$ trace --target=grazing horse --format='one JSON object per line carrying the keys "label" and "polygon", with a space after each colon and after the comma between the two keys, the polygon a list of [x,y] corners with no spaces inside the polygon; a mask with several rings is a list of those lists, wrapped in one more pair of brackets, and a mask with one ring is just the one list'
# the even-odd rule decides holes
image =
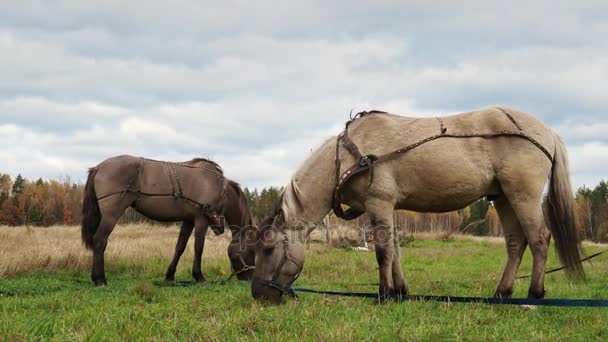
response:
{"label": "grazing horse", "polygon": [[[234,276],[240,280],[247,281],[252,279],[255,254],[254,245],[246,241],[254,241],[257,228],[253,224],[251,213],[248,205],[246,197],[238,183],[228,180],[228,185],[226,193],[226,203],[222,214],[228,224],[232,234],[231,242],[228,248],[228,254]],[[194,228],[193,221],[183,221],[177,243],[174,257],[166,273],[166,281],[173,283],[177,265],[185,249]],[[195,254],[192,272],[192,276],[196,282],[206,282],[201,270],[201,265],[205,239],[206,229],[199,229],[195,231]]]}
{"label": "grazing horse", "polygon": [[[194,228],[196,237],[195,258],[192,276],[198,281],[205,281],[200,268],[205,236],[209,225],[217,235],[224,233],[224,220],[221,213],[230,213],[234,210],[248,210],[239,197],[243,194],[230,195],[238,186],[225,178],[220,166],[208,159],[196,159],[181,163],[167,162],[129,156],[118,156],[104,161],[90,170],[85,189],[83,203],[82,239],[88,249],[93,250],[92,280],[97,285],[105,285],[104,256],[108,238],[120,217],[128,207],[132,207],[146,217],[163,222],[183,222],[175,258],[167,273],[168,278],[177,263],[177,255],[187,242],[187,238]],[[243,221],[250,221],[248,212],[239,217],[235,211],[233,224],[239,224]],[[236,270],[242,268],[242,264],[233,264]],[[235,254],[234,258],[243,259],[239,255]]]}
{"label": "grazing horse", "polygon": [[[554,238],[558,254],[569,275],[576,277],[584,276],[579,256],[580,248],[565,146],[553,131],[531,115],[513,109],[491,108],[483,110],[440,118],[417,119],[380,112],[361,113],[349,121],[343,133],[328,140],[309,157],[295,174],[283,193],[272,225],[260,228],[256,251],[256,267],[252,284],[252,297],[278,303],[302,270],[304,262],[303,243],[312,230],[332,208],[339,216],[350,220],[367,211],[374,228],[374,240],[380,280],[379,295],[381,299],[405,296],[409,294],[400,259],[400,248],[393,221],[393,210],[400,209],[428,212],[446,212],[460,209],[483,197],[492,199],[500,217],[506,241],[508,260],[501,280],[495,293],[495,297],[510,297],[524,250],[529,246],[533,256],[533,268],[529,296],[543,299],[546,263],[550,234]],[[548,180],[546,218],[542,209],[543,193]],[[344,212],[343,203],[351,208]]]}

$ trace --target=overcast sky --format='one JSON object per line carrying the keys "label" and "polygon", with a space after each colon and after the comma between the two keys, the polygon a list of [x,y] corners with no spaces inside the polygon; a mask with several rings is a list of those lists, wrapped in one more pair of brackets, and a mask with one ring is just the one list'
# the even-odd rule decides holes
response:
{"label": "overcast sky", "polygon": [[224,166],[228,176],[250,187],[285,184],[298,165],[324,138],[339,131],[351,110],[380,109],[411,116],[443,115],[503,104],[535,114],[559,132],[568,143],[575,185],[594,185],[608,175],[608,1],[442,1],[341,0],[337,1],[211,1],[189,0],[165,1],[37,1],[0,1],[0,172],[24,175],[29,178],[70,176],[75,180],[84,180],[87,168],[113,155],[130,154],[170,160],[185,160],[200,156],[213,158]]}

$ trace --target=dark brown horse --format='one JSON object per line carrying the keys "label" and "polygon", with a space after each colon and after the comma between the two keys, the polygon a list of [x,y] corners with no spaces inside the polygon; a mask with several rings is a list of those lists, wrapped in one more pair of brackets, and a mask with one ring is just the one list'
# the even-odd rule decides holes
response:
{"label": "dark brown horse", "polygon": [[[232,239],[228,249],[228,254],[234,275],[240,280],[251,280],[253,276],[253,268],[255,257],[255,248],[253,244],[247,243],[247,241],[255,239],[258,229],[254,226],[246,197],[238,183],[229,180],[226,195],[226,203],[222,214],[228,224],[232,234]],[[177,265],[186,247],[189,238],[194,228],[194,224],[190,221],[184,221],[181,228],[174,257],[166,273],[166,280],[170,282],[174,281],[174,277]],[[201,262],[204,245],[206,229],[197,229],[195,232],[195,255],[192,273],[194,280],[198,282],[204,282],[205,279],[201,271]]]}
{"label": "dark brown horse", "polygon": [[[228,257],[232,266],[233,275],[237,277],[237,279],[246,281],[253,279],[253,267],[255,260],[255,248],[253,244],[246,242],[254,239],[257,233],[257,229],[253,223],[246,197],[238,183],[228,180],[228,187],[226,193],[226,203],[222,214],[229,226],[232,236],[232,240],[228,249]],[[169,282],[175,281],[175,272],[180,259],[185,249],[191,234],[194,229],[194,224],[190,221],[183,221],[181,229],[175,250],[175,254],[167,272],[165,279]],[[205,240],[206,229],[197,229],[194,234],[195,248],[194,263],[192,267],[192,276],[196,282],[205,282],[205,278],[201,271],[201,265]]]}
{"label": "dark brown horse", "polygon": [[[92,280],[97,285],[105,285],[104,256],[108,238],[122,214],[129,206],[151,219],[166,222],[183,222],[174,259],[167,273],[167,278],[173,278],[175,267],[192,231],[195,230],[195,261],[193,267],[193,277],[198,281],[205,281],[201,268],[201,261],[204,245],[204,238],[210,225],[216,234],[223,234],[225,224],[222,214],[237,211],[247,211],[247,213],[233,213],[233,229],[244,222],[251,222],[244,196],[236,184],[226,179],[220,166],[208,159],[197,159],[181,163],[165,162],[130,156],[120,156],[106,160],[90,170],[83,201],[82,239],[88,249],[93,250]],[[237,272],[247,265],[253,264],[246,253],[238,253],[231,256],[240,262],[232,265]],[[235,234],[236,244],[240,244],[240,234]]]}

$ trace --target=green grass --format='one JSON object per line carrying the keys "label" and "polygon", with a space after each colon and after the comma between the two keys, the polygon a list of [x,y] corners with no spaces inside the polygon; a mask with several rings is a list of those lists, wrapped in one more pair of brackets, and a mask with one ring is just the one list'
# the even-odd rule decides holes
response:
{"label": "green grass", "polygon": [[[88,274],[69,272],[32,274],[0,281],[0,291],[12,293],[14,297],[0,297],[0,340],[234,340],[248,339],[271,340],[395,340],[482,340],[495,339],[520,341],[553,340],[608,340],[608,309],[566,308],[540,308],[533,310],[517,307],[502,307],[471,304],[411,303],[376,305],[369,300],[324,297],[316,295],[302,295],[300,302],[290,301],[284,306],[267,306],[256,303],[251,299],[248,284],[234,281],[226,284],[188,287],[155,287],[152,282],[161,279],[168,260],[151,260],[138,267],[118,264],[108,265],[109,287],[93,288],[88,281]],[[403,265],[413,293],[419,294],[469,296],[487,296],[493,293],[505,259],[505,249],[501,244],[470,241],[416,241],[403,249]],[[323,249],[314,252],[309,251],[304,272],[296,285],[335,290],[374,291],[374,287],[354,285],[378,281],[374,254],[334,249]],[[608,257],[601,257],[591,265],[587,265],[589,282],[570,284],[562,274],[548,275],[546,285],[549,298],[608,298]],[[228,272],[228,262],[204,264],[209,280],[223,279]],[[528,281],[517,281],[515,297],[523,297],[527,294]],[[188,261],[178,274],[179,279],[189,280]],[[521,273],[530,272],[530,257],[527,253]],[[549,266],[559,265],[552,253]],[[587,248],[589,254],[597,248]]]}

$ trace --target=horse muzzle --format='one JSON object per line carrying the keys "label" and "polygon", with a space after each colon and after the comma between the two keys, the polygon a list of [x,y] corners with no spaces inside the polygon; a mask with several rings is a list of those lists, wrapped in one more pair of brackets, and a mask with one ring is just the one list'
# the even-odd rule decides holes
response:
{"label": "horse muzzle", "polygon": [[255,279],[252,282],[252,297],[256,300],[261,302],[265,302],[277,305],[282,304],[283,300],[283,291],[270,285],[266,282]]}
{"label": "horse muzzle", "polygon": [[254,270],[248,270],[239,272],[238,273],[236,276],[239,281],[251,281],[253,278]]}

